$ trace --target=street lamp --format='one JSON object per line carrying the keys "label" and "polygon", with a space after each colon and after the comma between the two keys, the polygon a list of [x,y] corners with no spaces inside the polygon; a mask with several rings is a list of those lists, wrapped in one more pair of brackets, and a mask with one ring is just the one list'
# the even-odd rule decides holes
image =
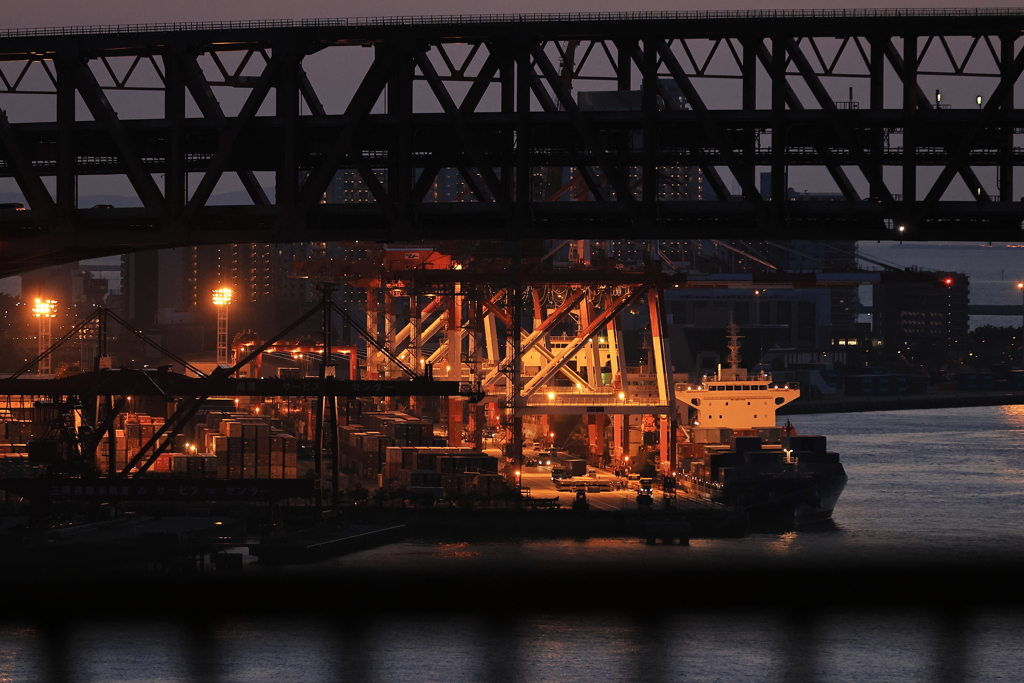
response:
{"label": "street lamp", "polygon": [[[32,312],[39,320],[38,349],[40,357],[49,349],[51,337],[51,319],[56,316],[56,306],[57,302],[53,300],[36,298]],[[50,356],[48,355],[40,359],[36,372],[41,375],[51,375],[51,365]]]}
{"label": "street lamp", "polygon": [[233,293],[231,289],[226,287],[213,290],[213,295],[212,300],[218,312],[217,325],[217,365],[228,365],[228,307],[231,302]]}

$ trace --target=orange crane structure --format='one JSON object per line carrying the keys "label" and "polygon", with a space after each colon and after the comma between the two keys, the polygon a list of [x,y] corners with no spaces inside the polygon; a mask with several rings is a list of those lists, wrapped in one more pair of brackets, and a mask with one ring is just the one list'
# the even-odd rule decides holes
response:
{"label": "orange crane structure", "polygon": [[[377,348],[368,343],[362,378],[384,380],[399,376],[395,358],[436,378],[476,385],[486,394],[483,401],[472,405],[460,397],[448,397],[442,419],[447,419],[449,445],[482,447],[484,432],[503,431],[506,456],[519,461],[527,433],[549,446],[558,418],[575,415],[586,427],[586,453],[594,464],[621,465],[628,452],[626,415],[648,415],[659,420],[661,460],[668,459],[673,448],[675,413],[671,359],[666,335],[662,291],[685,282],[685,275],[663,274],[657,264],[642,270],[623,270],[607,259],[592,264],[587,245],[569,243],[571,260],[561,268],[552,267],[551,256],[567,243],[545,253],[541,245],[507,245],[463,241],[446,251],[413,247],[382,247],[372,262],[308,261],[297,263],[296,275],[327,281],[340,282],[367,289],[365,330],[378,341]],[[652,363],[628,366],[622,324],[623,315],[644,313],[645,347],[649,349]],[[409,409],[417,410],[415,397]],[[610,425],[612,439],[605,438]]]}

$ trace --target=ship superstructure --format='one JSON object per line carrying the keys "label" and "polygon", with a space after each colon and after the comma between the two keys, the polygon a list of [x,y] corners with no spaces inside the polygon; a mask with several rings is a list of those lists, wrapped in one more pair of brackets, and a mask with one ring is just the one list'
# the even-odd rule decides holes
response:
{"label": "ship superstructure", "polygon": [[690,423],[693,427],[724,428],[735,430],[749,430],[776,427],[776,410],[800,397],[799,387],[784,384],[780,385],[773,383],[770,374],[763,372],[749,374],[741,365],[739,328],[733,322],[728,329],[729,350],[728,367],[720,369],[714,377],[704,377],[698,385],[676,385],[676,397],[679,402],[692,408],[694,416]]}
{"label": "ship superstructure", "polygon": [[792,425],[777,426],[776,410],[800,397],[799,385],[774,383],[770,375],[763,372],[752,374],[740,367],[740,337],[737,325],[730,324],[728,332],[728,367],[720,369],[714,377],[705,377],[697,384],[675,386],[679,404],[689,406],[690,424],[682,430],[685,440],[680,446],[684,453],[677,476],[678,483],[691,495],[743,509],[753,518],[784,523],[800,524],[828,519],[848,479],[837,453],[826,450],[826,437],[817,435],[798,435]]}

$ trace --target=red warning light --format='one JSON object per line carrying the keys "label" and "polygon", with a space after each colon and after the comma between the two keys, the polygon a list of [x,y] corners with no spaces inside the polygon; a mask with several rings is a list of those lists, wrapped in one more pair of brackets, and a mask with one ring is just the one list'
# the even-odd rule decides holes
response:
{"label": "red warning light", "polygon": [[947,278],[944,278],[943,283],[948,286],[950,286],[954,283],[953,278],[949,277],[945,277]]}

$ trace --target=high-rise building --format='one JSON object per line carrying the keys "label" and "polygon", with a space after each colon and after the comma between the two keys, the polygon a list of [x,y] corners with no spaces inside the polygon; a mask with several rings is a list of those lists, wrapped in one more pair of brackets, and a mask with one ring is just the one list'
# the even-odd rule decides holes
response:
{"label": "high-rise building", "polygon": [[873,285],[873,333],[881,337],[885,350],[904,354],[919,361],[957,358],[965,343],[969,329],[968,305],[969,299],[969,278],[966,274],[950,273],[939,277],[936,284],[925,282],[884,282]]}

